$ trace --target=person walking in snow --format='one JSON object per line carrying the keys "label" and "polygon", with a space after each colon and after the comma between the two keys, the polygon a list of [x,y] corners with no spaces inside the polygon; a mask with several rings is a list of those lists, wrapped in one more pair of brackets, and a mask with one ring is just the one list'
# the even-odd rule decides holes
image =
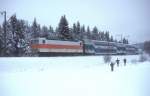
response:
{"label": "person walking in snow", "polygon": [[121,61],[117,58],[116,62],[118,67],[119,67],[119,62]]}
{"label": "person walking in snow", "polygon": [[123,59],[124,63],[124,66],[126,66],[126,60],[127,62],[126,58]]}
{"label": "person walking in snow", "polygon": [[111,62],[110,67],[111,67],[111,71],[115,70],[114,69],[114,64],[115,63]]}

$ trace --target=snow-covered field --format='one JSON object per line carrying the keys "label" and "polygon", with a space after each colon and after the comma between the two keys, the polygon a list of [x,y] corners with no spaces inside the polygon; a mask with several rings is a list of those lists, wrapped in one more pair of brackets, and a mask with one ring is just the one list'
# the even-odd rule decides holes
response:
{"label": "snow-covered field", "polygon": [[[111,61],[115,61],[118,57],[121,60],[119,68],[115,64],[114,72],[111,72],[109,64],[105,64],[103,61],[103,56],[86,56],[82,57],[41,57],[40,58],[36,57],[31,58],[27,57],[19,58],[0,58],[0,96],[150,96],[150,61],[142,62],[137,62],[140,56],[113,56]],[[125,57],[127,60],[127,64],[125,67],[123,64],[123,60]]]}

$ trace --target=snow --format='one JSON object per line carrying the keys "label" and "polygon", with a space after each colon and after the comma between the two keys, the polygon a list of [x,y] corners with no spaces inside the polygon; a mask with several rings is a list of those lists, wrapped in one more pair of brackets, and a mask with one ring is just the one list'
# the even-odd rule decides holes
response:
{"label": "snow", "polygon": [[[149,84],[150,78],[150,62],[148,61],[142,62],[138,62],[139,56],[112,56],[112,61],[114,61],[118,58],[122,62],[118,68],[115,64],[114,72],[111,72],[109,64],[105,64],[103,61],[103,56],[95,56],[61,57],[35,57],[31,58],[27,57],[13,58],[15,57],[9,58],[0,58],[0,96],[149,96],[150,92],[150,82]],[[123,64],[123,58],[127,58],[127,64],[125,67]]]}

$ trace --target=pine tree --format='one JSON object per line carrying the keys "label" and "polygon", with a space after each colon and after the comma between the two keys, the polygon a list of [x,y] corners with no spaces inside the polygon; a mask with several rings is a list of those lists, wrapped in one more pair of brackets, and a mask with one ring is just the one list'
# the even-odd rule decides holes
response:
{"label": "pine tree", "polygon": [[81,31],[80,22],[78,20],[76,30],[76,36],[78,40],[81,40]]}
{"label": "pine tree", "polygon": [[77,34],[79,34],[81,29],[79,20],[77,23],[77,27],[76,31],[77,29]]}
{"label": "pine tree", "polygon": [[32,32],[32,37],[35,38],[39,37],[40,24],[39,26],[37,23],[36,19],[35,17],[32,25],[32,29],[33,33]]}
{"label": "pine tree", "polygon": [[18,45],[19,39],[18,33],[19,29],[18,27],[20,27],[19,22],[18,22],[15,14],[11,16],[10,19],[10,23],[12,35],[12,38],[9,39],[9,46],[6,54],[10,56],[15,55],[13,56],[18,56],[19,54],[19,49],[17,45]]}
{"label": "pine tree", "polygon": [[12,30],[13,37],[14,37],[17,29],[17,21],[16,14],[12,15],[10,18],[10,22]]}
{"label": "pine tree", "polygon": [[107,30],[105,33],[105,41],[110,41],[109,32]]}
{"label": "pine tree", "polygon": [[111,43],[112,42],[114,42],[113,37],[112,35],[110,38]]}
{"label": "pine tree", "polygon": [[101,40],[101,32],[98,32],[98,40]]}
{"label": "pine tree", "polygon": [[26,44],[24,43],[26,43],[25,40],[25,30],[26,32],[25,27],[25,21],[23,20],[18,20],[16,16],[17,15],[12,15],[14,16],[11,16],[10,20],[10,24],[12,35],[12,39],[10,35],[9,37],[8,46],[7,48],[8,49],[7,51],[7,55],[8,53],[10,57],[11,55],[14,56],[22,56],[25,51]]}
{"label": "pine tree", "polygon": [[6,47],[4,47],[5,46],[4,42],[5,38],[4,35],[4,31],[2,32],[3,36],[2,39],[3,37],[3,46],[4,51],[2,52],[2,56],[10,56],[10,53],[11,55],[14,51],[15,50],[13,46],[12,45],[13,43],[10,44],[10,42],[12,42],[14,37],[13,32],[14,34],[10,21],[11,23],[11,19],[10,17],[9,21],[6,21],[6,26],[3,22],[3,27],[2,25],[3,29],[5,25],[6,27]]}
{"label": "pine tree", "polygon": [[72,39],[72,37],[70,33],[69,34],[69,29],[68,22],[65,16],[65,15],[61,17],[58,28],[59,36],[59,38],[63,40],[67,40]]}
{"label": "pine tree", "polygon": [[54,30],[52,26],[49,26],[48,33],[48,34],[47,38],[50,39],[56,39],[56,32],[54,32]]}
{"label": "pine tree", "polygon": [[2,52],[4,47],[4,45],[3,42],[4,44],[3,39],[4,41],[3,36],[3,30],[0,24],[0,56],[2,56]]}
{"label": "pine tree", "polygon": [[88,25],[87,30],[87,39],[91,39],[90,40],[92,39],[91,34],[90,27]]}
{"label": "pine tree", "polygon": [[103,32],[102,31],[100,37],[101,35],[101,40],[104,41],[105,39],[105,33]]}
{"label": "pine tree", "polygon": [[57,26],[55,29],[55,33],[59,33],[59,30]]}
{"label": "pine tree", "polygon": [[126,41],[126,44],[129,44],[128,38]]}
{"label": "pine tree", "polygon": [[40,37],[48,38],[49,34],[49,31],[47,27],[45,26],[43,26],[41,30]]}
{"label": "pine tree", "polygon": [[85,39],[85,28],[84,24],[81,28],[81,38],[80,36],[81,40]]}
{"label": "pine tree", "polygon": [[92,39],[94,40],[98,40],[98,30],[96,26],[93,28],[92,35]]}
{"label": "pine tree", "polygon": [[54,35],[55,33],[54,38],[56,39],[60,39],[59,32],[59,30],[57,26],[55,29]]}
{"label": "pine tree", "polygon": [[49,26],[49,32],[52,33],[54,32],[54,30],[52,26]]}
{"label": "pine tree", "polygon": [[123,42],[124,44],[128,44],[129,43],[127,39],[125,38],[123,38]]}
{"label": "pine tree", "polygon": [[25,35],[25,21],[23,20],[18,20],[17,24],[16,35],[20,36],[19,37],[19,39],[24,39],[25,38],[24,33]]}
{"label": "pine tree", "polygon": [[73,25],[72,31],[73,39],[76,40],[77,40],[77,27],[75,23]]}

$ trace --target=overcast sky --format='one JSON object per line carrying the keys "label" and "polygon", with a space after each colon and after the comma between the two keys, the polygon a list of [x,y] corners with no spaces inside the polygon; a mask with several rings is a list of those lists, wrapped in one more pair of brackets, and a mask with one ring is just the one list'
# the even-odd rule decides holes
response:
{"label": "overcast sky", "polygon": [[[7,18],[9,18],[12,14],[16,13],[17,17],[21,19],[27,20],[30,24],[33,20],[35,16],[39,24],[48,26],[51,25],[55,28],[58,24],[61,16],[65,14],[69,22],[69,26],[72,26],[73,22],[80,21],[81,24],[85,24],[85,26],[90,26],[91,29],[95,26],[96,26],[101,30],[109,30],[114,37],[118,39],[122,37],[118,36],[121,34],[125,37],[129,39],[132,43],[141,42],[146,40],[150,40],[149,35],[150,37],[150,0],[0,0],[0,11],[6,10],[7,12]],[[3,20],[3,16],[0,16],[0,22],[1,24]]]}

